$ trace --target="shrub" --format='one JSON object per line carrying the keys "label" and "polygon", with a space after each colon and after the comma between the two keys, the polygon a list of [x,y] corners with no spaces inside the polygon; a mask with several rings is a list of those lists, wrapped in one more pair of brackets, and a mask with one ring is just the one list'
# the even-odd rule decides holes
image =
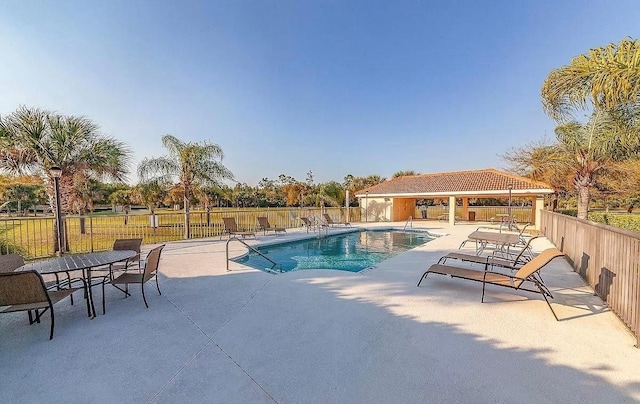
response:
{"label": "shrub", "polygon": [[578,213],[577,209],[565,209],[563,210],[558,210],[557,212],[561,214],[570,216],[577,217],[577,213]]}
{"label": "shrub", "polygon": [[24,255],[24,250],[20,247],[8,240],[4,238],[0,238],[0,255],[5,255],[13,253],[17,253],[23,255]]}
{"label": "shrub", "polygon": [[636,214],[618,213],[593,212],[588,214],[588,220],[599,223],[607,224],[608,225],[619,228],[633,231],[640,232],[640,215]]}

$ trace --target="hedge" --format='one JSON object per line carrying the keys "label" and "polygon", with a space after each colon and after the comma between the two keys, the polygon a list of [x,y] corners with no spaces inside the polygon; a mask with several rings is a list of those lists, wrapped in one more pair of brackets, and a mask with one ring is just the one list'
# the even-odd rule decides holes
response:
{"label": "hedge", "polygon": [[608,225],[619,228],[633,231],[640,232],[640,215],[636,214],[596,212],[588,213],[588,220],[599,223],[607,224]]}

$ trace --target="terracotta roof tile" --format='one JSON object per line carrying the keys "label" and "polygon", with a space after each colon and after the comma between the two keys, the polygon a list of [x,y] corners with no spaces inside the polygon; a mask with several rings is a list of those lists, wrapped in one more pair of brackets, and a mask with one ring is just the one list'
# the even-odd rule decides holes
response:
{"label": "terracotta roof tile", "polygon": [[461,193],[507,190],[510,184],[514,191],[537,189],[548,192],[552,189],[550,185],[494,169],[427,174],[398,177],[365,189],[357,191],[355,195],[363,195],[367,191],[371,194],[402,194]]}

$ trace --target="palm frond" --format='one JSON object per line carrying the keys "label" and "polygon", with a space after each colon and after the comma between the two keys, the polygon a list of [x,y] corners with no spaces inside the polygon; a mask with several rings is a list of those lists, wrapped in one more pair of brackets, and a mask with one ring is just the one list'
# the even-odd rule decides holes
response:
{"label": "palm frond", "polygon": [[561,121],[572,119],[574,111],[587,109],[591,106],[597,108],[609,110],[622,105],[630,105],[637,104],[640,96],[640,41],[629,38],[625,38],[617,44],[611,44],[593,49],[572,59],[570,64],[553,70],[544,81],[541,92],[544,109],[552,118]]}
{"label": "palm frond", "polygon": [[158,180],[162,177],[167,178],[178,177],[180,174],[180,167],[175,160],[166,156],[153,158],[144,158],[138,167],[138,175],[143,182],[151,180]]}

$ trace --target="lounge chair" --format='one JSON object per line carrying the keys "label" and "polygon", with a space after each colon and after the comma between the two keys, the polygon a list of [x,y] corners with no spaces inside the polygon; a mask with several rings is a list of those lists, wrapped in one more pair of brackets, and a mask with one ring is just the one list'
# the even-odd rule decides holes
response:
{"label": "lounge chair", "polygon": [[[539,275],[539,271],[553,259],[565,255],[556,248],[551,248],[546,250],[521,267],[515,274],[511,275],[489,271],[488,264],[485,264],[485,271],[440,264],[431,265],[427,271],[422,275],[417,285],[419,287],[422,281],[426,278],[429,273],[435,273],[483,283],[482,297],[481,302],[484,302],[485,288],[486,284],[489,284],[511,288],[517,290],[522,290],[541,294],[552,312],[557,321],[558,319],[547,297],[553,297],[549,290],[544,284]],[[538,289],[529,289],[522,286],[532,284]]]}
{"label": "lounge chair", "polygon": [[327,224],[333,227],[335,225],[343,225],[346,227],[348,227],[352,225],[348,222],[334,222],[328,213],[324,213],[323,216]]}
{"label": "lounge chair", "polygon": [[[42,315],[49,309],[51,315],[50,338],[53,339],[54,329],[54,312],[53,305],[65,298],[72,295],[77,290],[84,289],[86,294],[86,286],[84,283],[82,288],[76,288],[70,287],[65,289],[55,290],[47,290],[45,283],[41,275],[34,270],[26,270],[28,271],[6,272],[0,272],[0,313],[5,313],[23,311],[28,311],[29,319],[29,324],[39,323]],[[32,316],[35,311],[35,318]]]}
{"label": "lounge chair", "polygon": [[234,235],[238,235],[244,238],[248,236],[252,236],[255,237],[255,232],[250,231],[246,231],[238,228],[235,218],[231,217],[222,218],[224,224],[224,228],[220,235],[220,240],[226,232],[230,237]]}
{"label": "lounge chair", "polygon": [[450,253],[440,258],[437,264],[444,264],[450,259],[479,264],[487,264],[492,267],[499,267],[511,269],[518,269],[533,258],[530,247],[531,241],[539,237],[538,235],[530,238],[520,252],[516,254],[504,252],[502,256],[495,254],[500,251],[494,251],[494,254],[490,256],[482,256],[470,254],[458,253]]}
{"label": "lounge chair", "polygon": [[329,228],[329,224],[322,221],[317,220],[315,217],[301,217],[302,223],[306,228],[307,232],[307,234],[311,228],[314,232],[315,231],[321,227]]}
{"label": "lounge chair", "polygon": [[494,245],[496,250],[502,250],[506,247],[522,245],[526,245],[524,234],[525,230],[529,224],[528,223],[518,232],[502,232],[502,229],[498,229],[498,231],[494,228],[483,226],[478,227],[476,230],[469,235],[468,239],[462,242],[459,249],[461,249],[470,241],[475,242],[477,256],[490,244]]}
{"label": "lounge chair", "polygon": [[314,221],[312,221],[312,219],[308,217],[300,217],[301,221],[302,221],[302,225],[306,228],[307,232],[308,233],[311,228],[314,232],[315,231],[316,225]]}
{"label": "lounge chair", "polygon": [[272,226],[270,224],[267,217],[257,217],[258,225],[258,230],[262,230],[264,231],[264,235],[266,235],[268,231],[272,231],[275,233],[273,234],[281,233],[285,233],[286,229],[285,228]]}

